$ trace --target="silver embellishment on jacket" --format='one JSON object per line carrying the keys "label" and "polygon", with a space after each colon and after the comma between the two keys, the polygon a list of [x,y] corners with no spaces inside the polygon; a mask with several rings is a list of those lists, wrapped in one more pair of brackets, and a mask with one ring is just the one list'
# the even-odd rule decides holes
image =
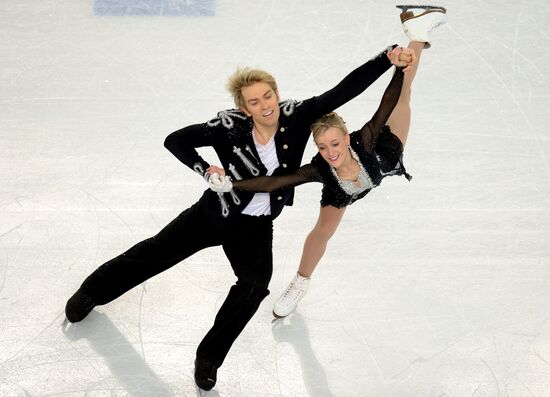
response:
{"label": "silver embellishment on jacket", "polygon": [[193,166],[193,170],[202,176],[205,177],[205,174],[204,169],[201,163],[195,163]]}
{"label": "silver embellishment on jacket", "polygon": [[283,111],[284,115],[289,116],[293,114],[295,110],[295,108],[301,105],[303,101],[289,100],[291,99],[283,101],[280,103],[281,110]]}
{"label": "silver embellishment on jacket", "polygon": [[233,200],[233,201],[236,205],[240,205],[241,203],[241,202],[238,196],[234,190],[233,189],[229,192]]}
{"label": "silver embellishment on jacket", "polygon": [[257,176],[261,173],[260,172],[256,166],[242,153],[241,149],[234,146],[233,148],[233,152],[236,153],[246,167],[251,173],[253,176]]}
{"label": "silver embellishment on jacket", "polygon": [[230,129],[234,126],[234,122],[233,118],[237,118],[242,120],[246,120],[247,118],[241,111],[233,109],[234,110],[225,110],[218,112],[217,117],[212,119],[207,122],[207,126],[214,127],[221,123],[225,128]]}
{"label": "silver embellishment on jacket", "polygon": [[243,179],[236,169],[236,167],[231,163],[229,163],[229,169],[236,181],[237,180],[241,180]]}
{"label": "silver embellishment on jacket", "polygon": [[222,215],[225,219],[229,214],[229,207],[223,195],[223,193],[219,192],[217,193],[221,205],[222,211]]}
{"label": "silver embellishment on jacket", "polygon": [[[386,56],[389,60],[389,53],[395,48],[393,47],[395,46],[391,45],[389,46],[379,53],[370,58],[369,61],[372,61],[383,56]],[[395,47],[397,47],[396,45]]]}

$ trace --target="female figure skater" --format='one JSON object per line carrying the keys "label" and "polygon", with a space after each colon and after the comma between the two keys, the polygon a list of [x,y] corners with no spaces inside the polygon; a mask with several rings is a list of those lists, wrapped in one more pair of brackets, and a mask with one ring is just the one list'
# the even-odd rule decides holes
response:
{"label": "female figure skater", "polygon": [[[404,30],[410,40],[408,48],[414,51],[418,59],[409,67],[405,74],[398,68],[384,95],[380,107],[369,122],[359,131],[349,134],[344,122],[335,112],[322,117],[311,126],[313,137],[319,151],[310,164],[302,167],[294,174],[277,177],[260,177],[250,180],[233,182],[233,187],[237,190],[267,191],[314,181],[323,182],[323,186],[320,213],[316,224],[306,238],[298,271],[294,278],[275,304],[273,312],[276,317],[284,317],[291,313],[306,293],[311,276],[324,253],[328,242],[336,230],[348,205],[363,197],[373,188],[379,185],[384,177],[390,175],[404,175],[410,180],[410,176],[406,172],[402,162],[403,147],[406,142],[409,130],[411,117],[410,104],[411,86],[418,67],[418,61],[423,50],[430,47],[429,32],[446,21],[446,10],[441,7],[397,6],[404,11],[400,15]],[[221,192],[226,191],[232,186],[229,178],[218,179],[212,178],[211,189]],[[224,175],[224,170],[217,167],[211,167],[208,172]],[[420,9],[420,13],[416,15],[408,9]]]}

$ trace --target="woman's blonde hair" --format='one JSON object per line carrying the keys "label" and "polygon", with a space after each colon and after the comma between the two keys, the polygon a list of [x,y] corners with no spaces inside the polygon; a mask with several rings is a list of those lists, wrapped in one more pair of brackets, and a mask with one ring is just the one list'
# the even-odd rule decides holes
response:
{"label": "woman's blonde hair", "polygon": [[313,123],[310,128],[314,141],[317,141],[317,138],[328,129],[332,127],[339,128],[346,135],[349,133],[344,121],[336,112],[332,112],[322,116]]}
{"label": "woman's blonde hair", "polygon": [[233,97],[234,102],[237,108],[247,108],[242,94],[242,88],[245,87],[250,86],[257,82],[263,82],[269,85],[273,89],[275,93],[278,93],[277,86],[275,79],[272,75],[265,71],[257,69],[253,69],[248,67],[239,67],[229,78],[226,87]]}

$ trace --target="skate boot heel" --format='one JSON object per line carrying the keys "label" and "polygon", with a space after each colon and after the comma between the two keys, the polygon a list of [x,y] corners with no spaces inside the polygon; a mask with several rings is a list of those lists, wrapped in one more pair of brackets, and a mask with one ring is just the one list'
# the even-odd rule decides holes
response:
{"label": "skate boot heel", "polygon": [[414,18],[414,14],[412,12],[408,11],[405,11],[400,14],[401,23],[403,23],[412,18]]}

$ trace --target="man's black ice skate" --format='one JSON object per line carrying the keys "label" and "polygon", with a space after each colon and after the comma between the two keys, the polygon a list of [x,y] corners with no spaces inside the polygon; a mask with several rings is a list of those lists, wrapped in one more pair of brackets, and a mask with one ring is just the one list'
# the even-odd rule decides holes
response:
{"label": "man's black ice skate", "polygon": [[194,376],[197,386],[201,389],[207,391],[211,390],[216,384],[217,372],[217,366],[210,360],[206,358],[202,357],[197,357],[195,360],[195,372]]}
{"label": "man's black ice skate", "polygon": [[65,309],[65,313],[68,320],[72,323],[78,322],[84,319],[92,310],[97,304],[85,293],[80,289],[75,292],[75,293],[67,302]]}

